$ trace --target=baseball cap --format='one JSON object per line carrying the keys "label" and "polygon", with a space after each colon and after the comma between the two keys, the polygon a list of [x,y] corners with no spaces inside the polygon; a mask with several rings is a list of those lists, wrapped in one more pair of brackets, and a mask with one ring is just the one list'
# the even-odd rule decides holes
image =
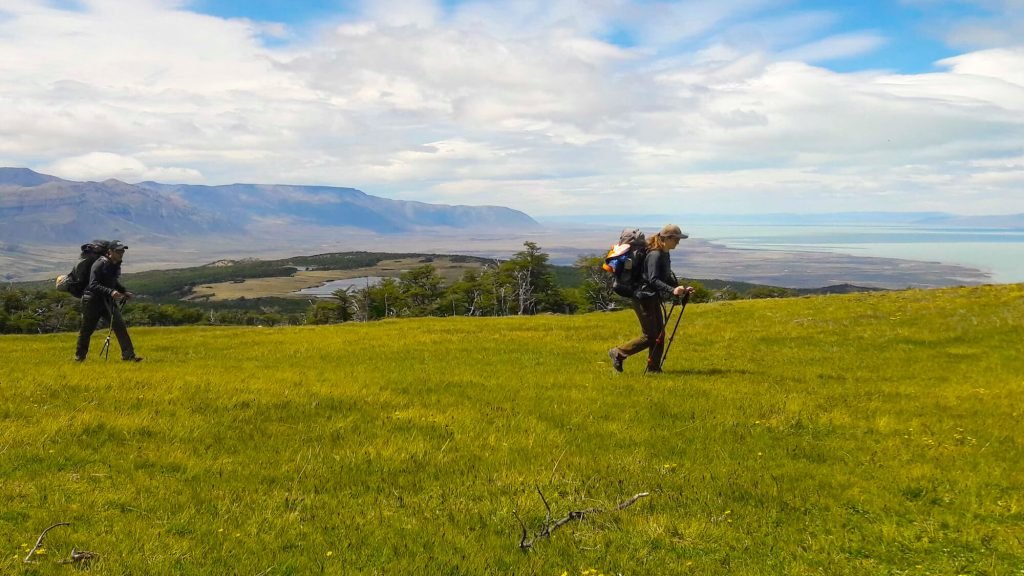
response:
{"label": "baseball cap", "polygon": [[663,238],[673,238],[684,239],[688,238],[688,234],[682,232],[679,226],[674,224],[667,224],[659,231],[658,235]]}

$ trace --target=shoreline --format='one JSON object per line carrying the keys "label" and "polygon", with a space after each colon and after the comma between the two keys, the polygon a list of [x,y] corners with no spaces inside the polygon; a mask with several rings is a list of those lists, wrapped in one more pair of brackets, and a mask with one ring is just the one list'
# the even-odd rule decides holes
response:
{"label": "shoreline", "polygon": [[[266,260],[333,252],[365,251],[378,252],[406,252],[506,258],[521,250],[525,241],[536,242],[554,265],[571,265],[582,255],[603,255],[618,236],[618,229],[600,227],[534,231],[527,233],[465,233],[379,235],[353,234],[352,230],[312,229],[290,230],[279,244],[254,250],[262,231],[253,231],[248,237],[196,238],[171,246],[160,243],[135,242],[125,265],[125,273],[205,265],[223,259],[256,258]],[[732,247],[723,242],[689,238],[672,253],[673,267],[680,277],[749,282],[791,288],[816,288],[843,283],[882,288],[923,288],[991,283],[994,275],[979,268],[942,262],[873,256],[862,256],[818,249],[797,247]],[[0,251],[0,269],[6,273],[5,281],[35,281],[49,279],[69,269],[77,259],[76,247],[34,246]]]}

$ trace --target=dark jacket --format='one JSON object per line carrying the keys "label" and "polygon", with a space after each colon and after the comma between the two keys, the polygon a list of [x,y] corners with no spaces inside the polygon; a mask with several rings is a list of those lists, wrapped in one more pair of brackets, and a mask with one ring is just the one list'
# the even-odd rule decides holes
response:
{"label": "dark jacket", "polygon": [[112,261],[105,256],[96,260],[91,269],[89,277],[89,281],[82,299],[89,300],[97,296],[101,296],[108,299],[112,298],[112,293],[116,291],[124,293],[126,289],[119,281],[121,270],[121,265]]}
{"label": "dark jacket", "polygon": [[645,298],[660,297],[667,300],[671,298],[673,289],[678,286],[678,282],[672,271],[669,251],[651,250],[646,256],[644,264],[644,284],[637,292],[637,298]]}

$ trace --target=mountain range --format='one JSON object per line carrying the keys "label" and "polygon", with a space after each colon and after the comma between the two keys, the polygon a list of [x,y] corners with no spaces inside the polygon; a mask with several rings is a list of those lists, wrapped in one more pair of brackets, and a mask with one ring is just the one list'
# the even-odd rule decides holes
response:
{"label": "mountain range", "polygon": [[457,230],[520,230],[538,228],[539,224],[523,212],[496,206],[455,206],[396,200],[373,196],[356,189],[336,187],[251,184],[236,184],[217,186],[176,185],[147,182],[133,184],[111,179],[100,182],[76,182],[36,172],[26,168],[0,168],[0,242],[51,245],[80,242],[93,237],[154,241],[184,236],[223,235],[241,235],[254,226],[310,227],[360,229],[377,234],[420,232],[434,229]]}

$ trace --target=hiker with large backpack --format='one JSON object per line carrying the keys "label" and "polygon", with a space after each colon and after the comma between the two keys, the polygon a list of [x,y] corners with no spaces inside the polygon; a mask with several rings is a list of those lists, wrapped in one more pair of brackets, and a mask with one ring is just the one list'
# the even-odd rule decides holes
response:
{"label": "hiker with large backpack", "polygon": [[125,300],[133,296],[119,281],[122,260],[127,246],[115,239],[102,247],[106,248],[104,255],[94,260],[89,272],[88,281],[82,293],[82,323],[77,342],[75,360],[80,362],[85,360],[89,349],[90,339],[101,318],[107,318],[121,348],[122,361],[140,362],[143,358],[136,356],[132,342],[121,314],[121,306]]}
{"label": "hiker with large backpack", "polygon": [[638,231],[625,231],[618,246],[614,247],[605,260],[615,277],[613,287],[618,294],[629,297],[640,323],[643,335],[608,351],[615,371],[622,371],[625,358],[648,349],[647,373],[660,373],[661,367],[666,319],[662,301],[682,296],[694,290],[690,287],[679,286],[672,271],[669,251],[677,247],[680,240],[688,237],[677,225],[668,224],[644,243],[643,234]]}
{"label": "hiker with large backpack", "polygon": [[107,252],[110,242],[98,239],[82,245],[78,262],[68,274],[58,276],[55,283],[56,289],[67,292],[76,298],[81,298],[88,284],[92,265]]}

